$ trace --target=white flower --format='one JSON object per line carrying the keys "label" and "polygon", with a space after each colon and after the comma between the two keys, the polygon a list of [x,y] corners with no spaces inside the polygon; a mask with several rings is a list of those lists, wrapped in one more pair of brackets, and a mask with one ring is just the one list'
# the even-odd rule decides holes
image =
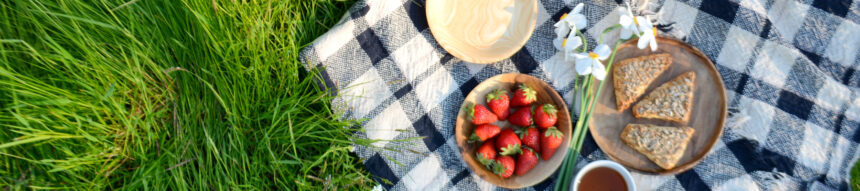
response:
{"label": "white flower", "polygon": [[561,38],[567,35],[571,30],[571,29],[564,19],[565,17],[566,19],[566,14],[561,17],[562,18],[558,22],[554,24],[555,28],[556,37]]}
{"label": "white flower", "polygon": [[595,78],[599,80],[603,80],[606,75],[605,66],[601,62],[609,57],[611,53],[609,46],[604,44],[600,44],[595,48],[593,52],[584,53],[576,54],[576,63],[575,68],[578,74],[585,75],[592,74]]}
{"label": "white flower", "polygon": [[557,50],[562,50],[562,48],[563,44],[566,39],[561,37],[556,37],[558,38],[555,38],[552,42],[554,46]]}
{"label": "white flower", "polygon": [[562,43],[564,50],[566,53],[575,52],[575,49],[580,47],[583,44],[580,37],[575,32],[571,32],[568,36]]}
{"label": "white flower", "polygon": [[656,28],[652,25],[651,21],[647,18],[639,17],[635,17],[639,29],[643,34],[639,37],[637,45],[638,49],[644,49],[646,46],[650,46],[651,51],[657,51],[657,45],[656,38],[657,32]]}
{"label": "white flower", "polygon": [[635,21],[635,17],[632,13],[630,9],[628,4],[627,8],[622,7],[618,11],[618,12],[620,16],[619,23],[621,26],[621,30],[620,34],[621,39],[626,39],[630,38],[633,34],[633,33],[637,31],[636,24],[637,26],[637,21]]}
{"label": "white flower", "polygon": [[576,53],[576,48],[578,48],[583,44],[580,37],[574,32],[570,32],[572,33],[569,33],[568,37],[564,39],[562,43],[563,49],[564,60],[570,62],[570,58],[574,58],[574,56]]}
{"label": "white flower", "polygon": [[[557,32],[558,37],[553,40],[553,44],[557,50],[562,50],[565,52],[570,52],[582,45],[581,39],[578,37],[576,32],[572,32],[570,31],[571,29],[566,26],[562,26],[561,28],[568,28],[568,33],[563,34],[559,35]],[[565,39],[564,35],[568,35]]]}
{"label": "white flower", "polygon": [[562,36],[558,36],[560,37],[555,38],[552,43],[553,43],[554,47],[558,50],[563,50],[563,46],[566,40],[567,39]]}
{"label": "white flower", "polygon": [[586,15],[580,14],[584,7],[584,3],[580,3],[576,5],[572,11],[566,14],[561,17],[559,22],[563,21],[569,25],[571,29],[582,29],[587,27],[587,20],[585,16]]}
{"label": "white flower", "polygon": [[[567,53],[580,46],[582,43],[576,35],[576,30],[583,28],[587,26],[587,21],[584,15],[580,14],[584,7],[584,3],[580,3],[570,12],[562,15],[558,22],[554,24],[555,29],[556,37],[553,41],[554,47],[559,50],[563,50]],[[569,38],[571,43],[569,45],[567,42]],[[576,37],[576,39],[570,39],[570,38]],[[563,37],[567,36],[567,38]]]}
{"label": "white flower", "polygon": [[553,43],[554,47],[558,50],[563,50],[563,46],[565,38],[571,31],[571,30],[567,24],[564,24],[565,21],[562,20],[555,24],[555,29],[556,37],[553,41]]}

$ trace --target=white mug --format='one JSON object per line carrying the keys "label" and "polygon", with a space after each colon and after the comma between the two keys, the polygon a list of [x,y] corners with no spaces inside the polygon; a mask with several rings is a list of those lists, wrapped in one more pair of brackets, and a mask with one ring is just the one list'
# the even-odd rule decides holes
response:
{"label": "white mug", "polygon": [[629,171],[621,165],[613,161],[607,160],[597,160],[599,161],[594,161],[586,165],[576,173],[578,174],[575,177],[571,186],[570,190],[577,191],[581,180],[586,173],[593,169],[600,167],[606,167],[614,170],[620,174],[624,180],[627,186],[627,191],[636,191],[635,184]]}

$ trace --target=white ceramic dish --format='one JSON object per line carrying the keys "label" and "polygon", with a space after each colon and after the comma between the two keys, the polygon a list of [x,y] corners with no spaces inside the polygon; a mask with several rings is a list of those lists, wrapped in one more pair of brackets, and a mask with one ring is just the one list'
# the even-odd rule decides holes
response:
{"label": "white ceramic dish", "polygon": [[571,186],[570,190],[577,191],[581,180],[586,173],[593,169],[600,167],[606,167],[614,170],[620,174],[625,181],[628,191],[636,191],[635,184],[629,171],[621,165],[613,161],[607,160],[597,160],[599,161],[594,161],[586,165],[581,169],[577,173],[575,177]]}

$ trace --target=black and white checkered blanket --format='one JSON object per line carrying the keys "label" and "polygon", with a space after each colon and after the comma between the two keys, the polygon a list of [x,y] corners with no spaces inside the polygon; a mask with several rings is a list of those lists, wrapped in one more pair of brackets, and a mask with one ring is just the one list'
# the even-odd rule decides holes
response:
{"label": "black and white checkered blanket", "polygon": [[[673,176],[659,176],[633,172],[636,185],[641,190],[806,190],[848,190],[849,171],[858,155],[860,136],[860,33],[860,1],[838,0],[653,0],[649,9],[662,34],[682,40],[697,47],[715,62],[728,90],[730,114],[724,135],[707,158],[693,169]],[[321,67],[325,85],[339,93],[332,106],[352,119],[367,118],[361,125],[366,129],[355,137],[386,140],[424,137],[418,142],[375,142],[372,147],[358,146],[354,150],[384,189],[401,190],[492,190],[496,188],[471,173],[459,155],[454,136],[455,123],[460,104],[473,87],[488,78],[501,73],[518,72],[533,75],[549,83],[568,100],[572,100],[574,67],[561,61],[561,56],[553,47],[553,24],[580,1],[540,0],[536,30],[524,48],[507,60],[488,65],[467,63],[451,56],[436,43],[428,27],[422,0],[366,0],[355,3],[339,24],[302,51],[302,60],[310,68]],[[618,22],[617,10],[622,1],[584,1],[589,24],[585,31],[591,46],[602,29]],[[607,158],[589,135],[580,156],[587,161]],[[554,176],[528,190],[548,190],[555,181]]]}

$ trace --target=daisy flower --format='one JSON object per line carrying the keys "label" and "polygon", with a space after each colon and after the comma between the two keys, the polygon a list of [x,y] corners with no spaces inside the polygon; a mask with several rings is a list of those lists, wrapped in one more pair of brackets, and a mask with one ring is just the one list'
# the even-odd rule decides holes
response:
{"label": "daisy flower", "polygon": [[592,74],[595,78],[599,80],[603,80],[606,75],[605,66],[601,62],[601,60],[606,60],[610,56],[611,52],[609,46],[604,44],[600,44],[591,52],[585,53],[575,54],[576,59],[576,63],[575,68],[578,74],[585,75]]}

